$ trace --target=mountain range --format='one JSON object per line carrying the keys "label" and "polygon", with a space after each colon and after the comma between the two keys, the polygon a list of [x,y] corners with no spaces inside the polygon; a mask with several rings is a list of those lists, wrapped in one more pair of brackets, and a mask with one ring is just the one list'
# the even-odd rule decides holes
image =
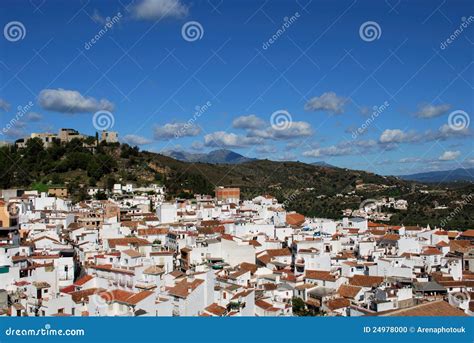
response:
{"label": "mountain range", "polygon": [[200,163],[223,164],[238,164],[252,161],[257,160],[253,158],[249,158],[237,153],[230,150],[224,149],[217,149],[219,150],[214,150],[208,153],[191,153],[183,151],[174,150],[168,151],[164,153],[165,155],[180,161],[187,162],[195,163],[200,162]]}
{"label": "mountain range", "polygon": [[[233,151],[226,149],[218,149],[208,152],[210,153],[192,153],[180,150],[170,150],[163,153],[165,155],[172,158],[183,162],[198,163],[223,164],[239,164],[259,160],[255,158],[250,158],[242,155]],[[316,162],[310,163],[311,165],[325,167],[334,168],[336,167],[323,161],[318,161]]]}
{"label": "mountain range", "polygon": [[448,182],[469,181],[474,182],[474,168],[459,168],[454,170],[438,171],[426,172],[400,176],[401,179],[406,180],[422,182],[430,182],[428,183],[437,182]]}
{"label": "mountain range", "polygon": [[[44,192],[52,185],[65,185],[74,201],[80,201],[88,198],[87,187],[96,186],[112,189],[114,184],[131,182],[139,186],[155,182],[166,186],[168,199],[172,201],[176,198],[191,198],[196,194],[213,194],[216,186],[240,187],[242,199],[249,199],[262,194],[275,196],[286,208],[308,216],[328,218],[340,218],[344,209],[357,209],[364,200],[385,197],[394,197],[407,200],[409,204],[408,210],[395,213],[391,219],[392,223],[411,225],[423,224],[438,225],[449,213],[449,209],[444,211],[434,210],[433,203],[446,204],[451,210],[464,195],[474,193],[474,184],[442,184],[416,183],[392,176],[383,176],[368,172],[327,166],[318,163],[314,165],[300,162],[250,159],[231,151],[221,150],[205,155],[205,162],[184,162],[175,158],[146,151],[124,144],[115,143],[109,144],[101,143],[92,151],[82,145],[81,141],[76,139],[65,144],[44,148],[37,137],[20,149],[9,146],[0,146],[0,155],[7,157],[0,160],[0,189],[16,188],[33,189]],[[450,227],[474,228],[474,204],[466,204],[461,215],[457,216],[450,221]],[[179,158],[191,158],[182,153]],[[13,166],[9,161],[18,161]]]}

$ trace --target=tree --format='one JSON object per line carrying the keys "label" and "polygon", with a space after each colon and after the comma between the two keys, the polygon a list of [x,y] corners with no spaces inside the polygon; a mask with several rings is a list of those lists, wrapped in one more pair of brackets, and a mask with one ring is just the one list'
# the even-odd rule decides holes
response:
{"label": "tree", "polygon": [[106,186],[107,190],[111,191],[116,183],[116,181],[114,177],[110,176],[106,179]]}
{"label": "tree", "polygon": [[302,299],[297,297],[293,297],[292,300],[292,304],[293,314],[299,316],[303,316],[307,315],[306,305]]}

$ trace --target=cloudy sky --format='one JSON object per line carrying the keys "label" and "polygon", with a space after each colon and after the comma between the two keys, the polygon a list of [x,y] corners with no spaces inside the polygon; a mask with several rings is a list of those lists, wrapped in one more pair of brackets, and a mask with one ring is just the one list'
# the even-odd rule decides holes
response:
{"label": "cloudy sky", "polygon": [[220,148],[228,148],[247,156],[277,160],[322,161],[342,167],[367,170],[386,175],[474,166],[473,113],[474,68],[473,63],[474,26],[473,5],[470,1],[419,1],[415,4],[405,1],[189,1],[176,0],[66,1],[20,1],[2,0],[0,15],[3,34],[0,39],[0,141],[12,141],[33,132],[55,132],[62,127],[73,127],[88,135],[105,126],[119,132],[122,141],[155,152],[178,150],[205,152]]}

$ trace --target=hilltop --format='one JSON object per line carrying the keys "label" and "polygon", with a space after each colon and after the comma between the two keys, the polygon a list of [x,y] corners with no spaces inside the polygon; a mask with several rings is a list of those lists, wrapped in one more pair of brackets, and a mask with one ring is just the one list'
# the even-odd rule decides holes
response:
{"label": "hilltop", "polygon": [[[474,194],[474,186],[467,184],[446,185],[440,186],[423,184],[361,171],[294,162],[281,162],[266,160],[253,160],[236,164],[189,162],[180,161],[168,156],[140,150],[125,144],[104,142],[84,145],[82,140],[74,139],[66,144],[56,143],[45,149],[39,139],[29,139],[24,149],[11,146],[0,147],[0,154],[4,157],[0,161],[0,188],[20,187],[29,188],[45,188],[49,184],[66,185],[75,200],[87,199],[87,186],[100,186],[110,190],[115,182],[130,182],[140,185],[156,183],[166,185],[169,198],[176,197],[191,198],[195,193],[213,194],[215,186],[241,187],[243,199],[263,194],[273,195],[288,208],[309,216],[339,218],[343,209],[349,208],[357,209],[363,200],[384,197],[402,198],[409,201],[409,211],[397,211],[391,220],[396,224],[427,224],[436,225],[457,207],[456,201],[462,200],[464,194]],[[472,226],[474,209],[473,203],[463,205],[463,211],[449,223],[461,228]],[[434,210],[434,202],[447,206],[446,210]]]}

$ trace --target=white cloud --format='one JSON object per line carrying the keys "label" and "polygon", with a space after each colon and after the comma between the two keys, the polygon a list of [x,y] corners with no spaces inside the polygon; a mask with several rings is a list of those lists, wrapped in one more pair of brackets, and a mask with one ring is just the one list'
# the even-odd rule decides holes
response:
{"label": "white cloud", "polygon": [[250,137],[256,137],[264,139],[284,140],[302,137],[309,136],[313,135],[313,130],[310,124],[306,122],[302,121],[292,121],[294,122],[289,122],[287,126],[281,128],[270,126],[264,129],[249,130],[247,135]]}
{"label": "white cloud", "polygon": [[255,137],[247,137],[238,135],[233,133],[229,133],[222,131],[218,131],[213,133],[205,135],[204,140],[204,145],[209,147],[213,147],[232,148],[245,147],[254,144],[259,144],[262,140]]}
{"label": "white cloud", "polygon": [[95,112],[101,110],[113,111],[114,107],[113,103],[106,99],[102,99],[98,100],[91,97],[85,97],[77,91],[60,89],[44,89],[39,93],[38,101],[41,107],[47,110],[63,113],[78,113]]}
{"label": "white cloud", "polygon": [[403,158],[399,160],[399,163],[412,163],[421,162],[422,160],[418,158],[410,157],[408,158]]}
{"label": "white cloud", "polygon": [[191,145],[191,147],[193,150],[200,151],[204,148],[204,144],[202,142],[198,141],[194,141]]}
{"label": "white cloud", "polygon": [[262,154],[272,154],[277,152],[277,148],[275,146],[267,145],[264,145],[260,146],[256,149],[257,153]]}
{"label": "white cloud", "polygon": [[152,143],[152,140],[142,136],[131,134],[127,134],[129,135],[125,135],[123,139],[125,143],[129,144],[130,145],[144,145]]}
{"label": "white cloud", "polygon": [[445,124],[436,131],[428,130],[422,133],[418,133],[414,131],[408,132],[403,131],[399,129],[386,129],[381,135],[379,139],[380,143],[385,145],[385,148],[391,144],[406,143],[410,143],[427,142],[439,140],[446,140],[450,138],[460,138],[467,137],[472,135],[468,128],[465,128],[461,130],[456,130],[451,127],[447,124]]}
{"label": "white cloud", "polygon": [[162,126],[154,126],[154,138],[158,140],[165,140],[173,138],[187,137],[198,136],[201,132],[201,128],[193,124],[185,123],[169,123]]}
{"label": "white cloud", "polygon": [[331,146],[324,148],[320,148],[307,151],[303,152],[303,155],[307,157],[315,157],[332,156],[336,156],[349,155],[353,153],[353,150],[348,146],[343,147],[334,145],[335,146]]}
{"label": "white cloud", "polygon": [[9,111],[10,107],[10,104],[5,100],[1,98],[0,99],[0,109],[6,112]]}
{"label": "white cloud", "polygon": [[34,122],[42,120],[43,116],[42,115],[35,112],[30,112],[26,114],[25,119],[29,121]]}
{"label": "white cloud", "polygon": [[385,130],[384,130],[379,139],[381,143],[401,143],[407,140],[408,136],[405,132],[399,129],[387,129]]}
{"label": "white cloud", "polygon": [[460,151],[445,151],[439,158],[440,161],[451,161],[456,159],[461,155]]}
{"label": "white cloud", "polygon": [[467,127],[460,130],[456,130],[451,127],[450,125],[446,124],[444,124],[444,125],[440,127],[438,131],[434,134],[430,134],[431,137],[432,135],[432,139],[438,139],[445,140],[445,139],[453,137],[468,136],[471,134],[468,128]]}
{"label": "white cloud", "polygon": [[310,111],[326,111],[331,112],[335,114],[340,114],[344,112],[344,106],[348,100],[347,98],[341,97],[337,95],[333,92],[325,92],[321,96],[310,99],[305,105],[305,110]]}
{"label": "white cloud", "polygon": [[339,143],[335,145],[330,146],[321,148],[317,148],[303,152],[303,155],[307,157],[313,157],[334,156],[351,155],[355,155],[363,153],[369,153],[373,151],[373,148],[377,147],[378,143],[374,140],[359,140],[357,141],[344,141]]}
{"label": "white cloud", "polygon": [[263,127],[266,123],[260,118],[255,115],[249,115],[247,116],[241,116],[234,119],[232,124],[234,128],[247,129],[257,129]]}
{"label": "white cloud", "polygon": [[437,117],[443,115],[447,113],[451,107],[451,105],[447,104],[434,105],[430,104],[421,104],[423,105],[419,105],[419,110],[415,113],[417,117],[424,118],[432,118]]}
{"label": "white cloud", "polygon": [[188,6],[184,4],[179,0],[142,0],[131,9],[133,15],[136,19],[145,20],[149,20],[153,21],[158,20],[165,18],[182,18],[187,16],[189,12]]}

